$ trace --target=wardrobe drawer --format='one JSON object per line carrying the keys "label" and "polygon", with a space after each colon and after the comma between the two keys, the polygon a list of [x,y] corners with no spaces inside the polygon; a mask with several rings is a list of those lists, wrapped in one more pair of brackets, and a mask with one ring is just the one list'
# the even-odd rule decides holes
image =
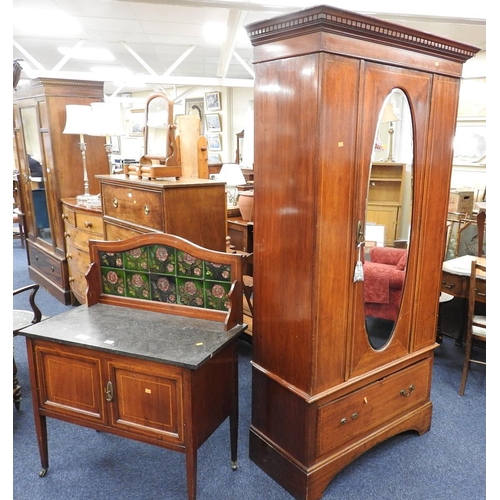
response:
{"label": "wardrobe drawer", "polygon": [[343,397],[328,403],[318,408],[318,426],[317,453],[318,457],[344,445],[353,439],[360,439],[363,435],[367,435],[377,427],[384,425],[392,419],[404,413],[428,400],[430,395],[432,359],[428,358]]}
{"label": "wardrobe drawer", "polygon": [[50,281],[62,288],[67,287],[67,284],[63,283],[63,270],[62,272],[63,261],[58,260],[37,248],[34,248],[30,245],[28,245],[29,262],[31,267],[46,277]]}
{"label": "wardrobe drawer", "polygon": [[149,190],[145,190],[120,186],[114,186],[103,184],[102,187],[103,212],[104,216],[119,220],[132,222],[138,225],[148,227],[159,230],[163,230],[163,199],[162,192]]}

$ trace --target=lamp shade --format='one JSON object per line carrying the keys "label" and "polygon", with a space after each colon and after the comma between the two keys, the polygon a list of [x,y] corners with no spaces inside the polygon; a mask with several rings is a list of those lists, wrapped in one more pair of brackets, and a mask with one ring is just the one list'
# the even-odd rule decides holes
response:
{"label": "lamp shade", "polygon": [[392,103],[388,103],[385,107],[380,122],[383,123],[388,123],[392,122],[399,121],[402,119],[395,113],[394,108]]}
{"label": "lamp shade", "polygon": [[125,136],[124,122],[121,104],[116,102],[96,102],[91,104],[92,116],[92,129],[88,134],[98,136]]}
{"label": "lamp shade", "polygon": [[228,163],[222,165],[220,172],[218,176],[218,180],[226,182],[227,186],[237,186],[246,183],[245,178],[238,163]]}
{"label": "lamp shade", "polygon": [[62,134],[88,134],[91,127],[92,116],[91,111],[91,107],[88,105],[66,105],[66,123]]}

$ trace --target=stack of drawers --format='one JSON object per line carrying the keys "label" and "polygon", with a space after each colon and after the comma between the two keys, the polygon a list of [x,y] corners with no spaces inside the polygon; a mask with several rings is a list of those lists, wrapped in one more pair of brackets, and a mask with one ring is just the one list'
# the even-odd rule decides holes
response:
{"label": "stack of drawers", "polygon": [[76,204],[76,198],[62,199],[63,210],[62,215],[64,223],[64,231],[69,280],[71,290],[76,301],[82,304],[86,304],[86,292],[87,284],[85,275],[90,264],[90,259],[88,245],[89,239],[100,240],[104,240],[102,213],[100,209],[88,208]]}

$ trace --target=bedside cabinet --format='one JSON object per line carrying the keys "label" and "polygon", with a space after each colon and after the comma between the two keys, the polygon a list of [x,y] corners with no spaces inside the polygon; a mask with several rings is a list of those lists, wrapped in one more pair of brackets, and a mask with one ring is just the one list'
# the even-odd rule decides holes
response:
{"label": "bedside cabinet", "polygon": [[85,276],[90,262],[88,246],[89,239],[100,240],[104,240],[102,213],[100,209],[91,208],[87,208],[76,203],[76,198],[62,199],[62,218],[64,222],[64,233],[65,239],[66,257],[68,264],[68,271],[70,288],[75,300],[82,304],[86,304],[86,290],[87,284]]}

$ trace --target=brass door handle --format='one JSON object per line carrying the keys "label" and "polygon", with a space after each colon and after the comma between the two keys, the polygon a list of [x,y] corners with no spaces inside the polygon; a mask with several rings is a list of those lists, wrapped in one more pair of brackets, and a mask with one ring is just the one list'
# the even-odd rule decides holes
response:
{"label": "brass door handle", "polygon": [[111,402],[113,398],[113,386],[111,381],[108,381],[105,388],[105,393],[106,401]]}
{"label": "brass door handle", "polygon": [[118,200],[115,198],[114,197],[112,203],[114,208],[117,208],[118,206]]}

